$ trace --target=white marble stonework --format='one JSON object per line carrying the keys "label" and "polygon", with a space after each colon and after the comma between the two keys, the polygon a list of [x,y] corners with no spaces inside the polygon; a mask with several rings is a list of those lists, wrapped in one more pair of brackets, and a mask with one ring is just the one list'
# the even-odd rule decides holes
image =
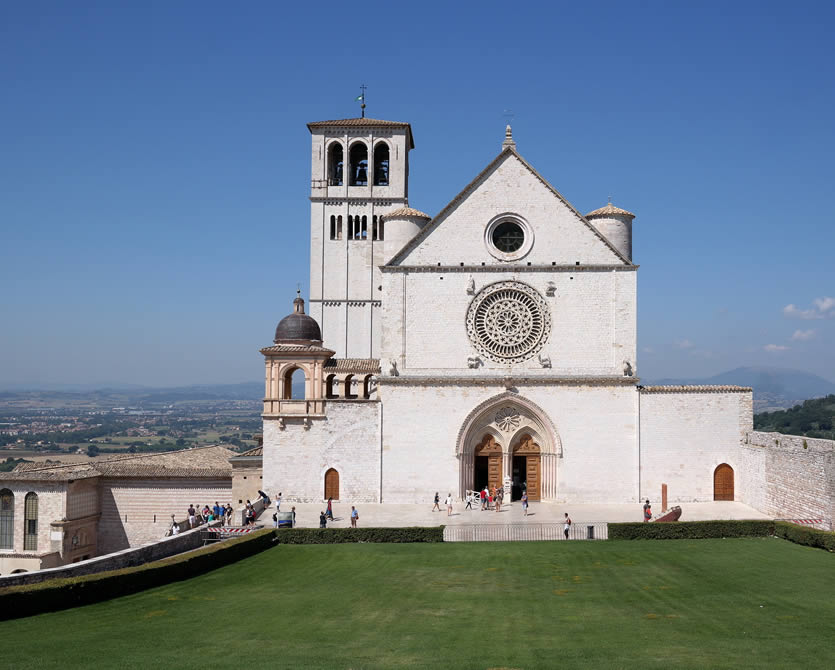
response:
{"label": "white marble stonework", "polygon": [[[757,459],[741,453],[741,439],[752,429],[751,390],[735,387],[661,389],[641,387],[637,354],[637,267],[632,260],[632,214],[610,204],[585,218],[520,155],[508,127],[499,155],[478,175],[461,175],[460,183],[472,182],[432,219],[413,209],[408,200],[408,153],[414,144],[409,124],[365,119],[312,123],[311,258],[311,314],[321,329],[321,340],[301,344],[310,350],[335,352],[323,372],[362,379],[374,370],[373,394],[334,398],[321,390],[292,406],[308,410],[306,415],[286,414],[281,398],[273,398],[264,417],[264,487],[272,494],[282,490],[284,500],[315,503],[324,500],[327,471],[338,471],[340,503],[414,503],[430,501],[435,491],[461,498],[484,478],[489,457],[475,451],[490,437],[493,473],[498,465],[506,486],[533,473],[542,500],[571,504],[619,504],[659,498],[662,483],[668,485],[670,501],[712,501],[714,470],[723,463],[734,468],[737,501],[748,495],[742,470]],[[336,141],[347,151],[358,142],[374,148],[383,140],[390,148],[387,185],[340,185],[329,156]],[[272,357],[280,348],[283,364],[292,365],[295,342],[275,342]],[[348,217],[367,216],[365,232],[349,234]],[[530,462],[515,452],[530,449]]]}

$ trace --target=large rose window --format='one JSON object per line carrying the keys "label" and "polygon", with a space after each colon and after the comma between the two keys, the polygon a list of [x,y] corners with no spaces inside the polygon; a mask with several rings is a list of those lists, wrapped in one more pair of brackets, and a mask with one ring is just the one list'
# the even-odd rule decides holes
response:
{"label": "large rose window", "polygon": [[490,359],[503,363],[521,362],[534,356],[543,346],[550,332],[551,324],[548,306],[540,294],[529,286],[518,282],[507,281],[491,284],[484,288],[470,304],[467,314],[467,328],[469,337],[476,349]]}

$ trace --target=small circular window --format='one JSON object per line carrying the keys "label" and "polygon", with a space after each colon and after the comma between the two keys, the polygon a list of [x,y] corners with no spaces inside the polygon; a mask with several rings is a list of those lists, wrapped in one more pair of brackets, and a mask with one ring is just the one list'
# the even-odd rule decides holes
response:
{"label": "small circular window", "polygon": [[517,251],[523,246],[525,239],[525,235],[521,226],[515,222],[505,221],[496,226],[492,234],[492,241],[495,247],[500,251],[504,253],[512,253]]}
{"label": "small circular window", "polygon": [[526,220],[517,214],[507,212],[493,218],[484,229],[484,241],[487,251],[494,257],[503,262],[511,262],[520,260],[530,252],[534,242],[534,233],[532,228]]}

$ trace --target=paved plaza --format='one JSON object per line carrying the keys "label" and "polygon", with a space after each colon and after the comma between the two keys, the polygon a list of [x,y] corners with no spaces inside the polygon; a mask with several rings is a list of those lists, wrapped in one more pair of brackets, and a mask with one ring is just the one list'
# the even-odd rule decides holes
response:
{"label": "paved plaza", "polygon": [[[358,527],[394,527],[419,526],[530,523],[535,524],[561,523],[567,511],[574,524],[601,522],[642,521],[642,504],[585,504],[531,503],[527,516],[524,517],[521,503],[504,504],[500,512],[465,509],[465,503],[456,502],[452,515],[448,517],[442,501],[442,512],[431,511],[431,500],[424,505],[404,504],[357,504],[359,515]],[[682,509],[681,521],[733,519],[766,519],[770,517],[741,502],[683,503],[679,505]],[[319,512],[326,510],[326,504],[282,502],[281,511],[289,511],[294,505],[296,509],[296,526],[301,527],[319,527]],[[350,504],[335,503],[333,507],[335,521],[329,522],[328,527],[350,527]],[[275,505],[261,515],[259,522],[267,526],[271,524]],[[652,507],[657,517],[661,512],[660,503]]]}

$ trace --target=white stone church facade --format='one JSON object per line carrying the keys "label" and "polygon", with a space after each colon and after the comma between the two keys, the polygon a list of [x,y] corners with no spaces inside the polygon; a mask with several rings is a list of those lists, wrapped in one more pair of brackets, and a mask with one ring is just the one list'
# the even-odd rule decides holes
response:
{"label": "white stone church facade", "polygon": [[[263,467],[264,489],[294,501],[311,502],[331,497],[347,503],[426,503],[436,491],[460,498],[484,485],[503,486],[517,498],[525,488],[532,500],[574,503],[624,503],[659,497],[662,483],[668,486],[670,502],[745,499],[747,485],[740,452],[752,424],[752,389],[740,387],[642,387],[637,359],[637,271],[631,244],[633,214],[609,204],[584,216],[520,156],[508,126],[500,153],[434,219],[408,206],[408,155],[414,145],[410,124],[361,118],[311,123],[312,149],[310,314],[301,299],[277,328],[274,344],[262,350],[266,361]],[[305,397],[292,397],[292,376],[297,369],[305,375]]]}

